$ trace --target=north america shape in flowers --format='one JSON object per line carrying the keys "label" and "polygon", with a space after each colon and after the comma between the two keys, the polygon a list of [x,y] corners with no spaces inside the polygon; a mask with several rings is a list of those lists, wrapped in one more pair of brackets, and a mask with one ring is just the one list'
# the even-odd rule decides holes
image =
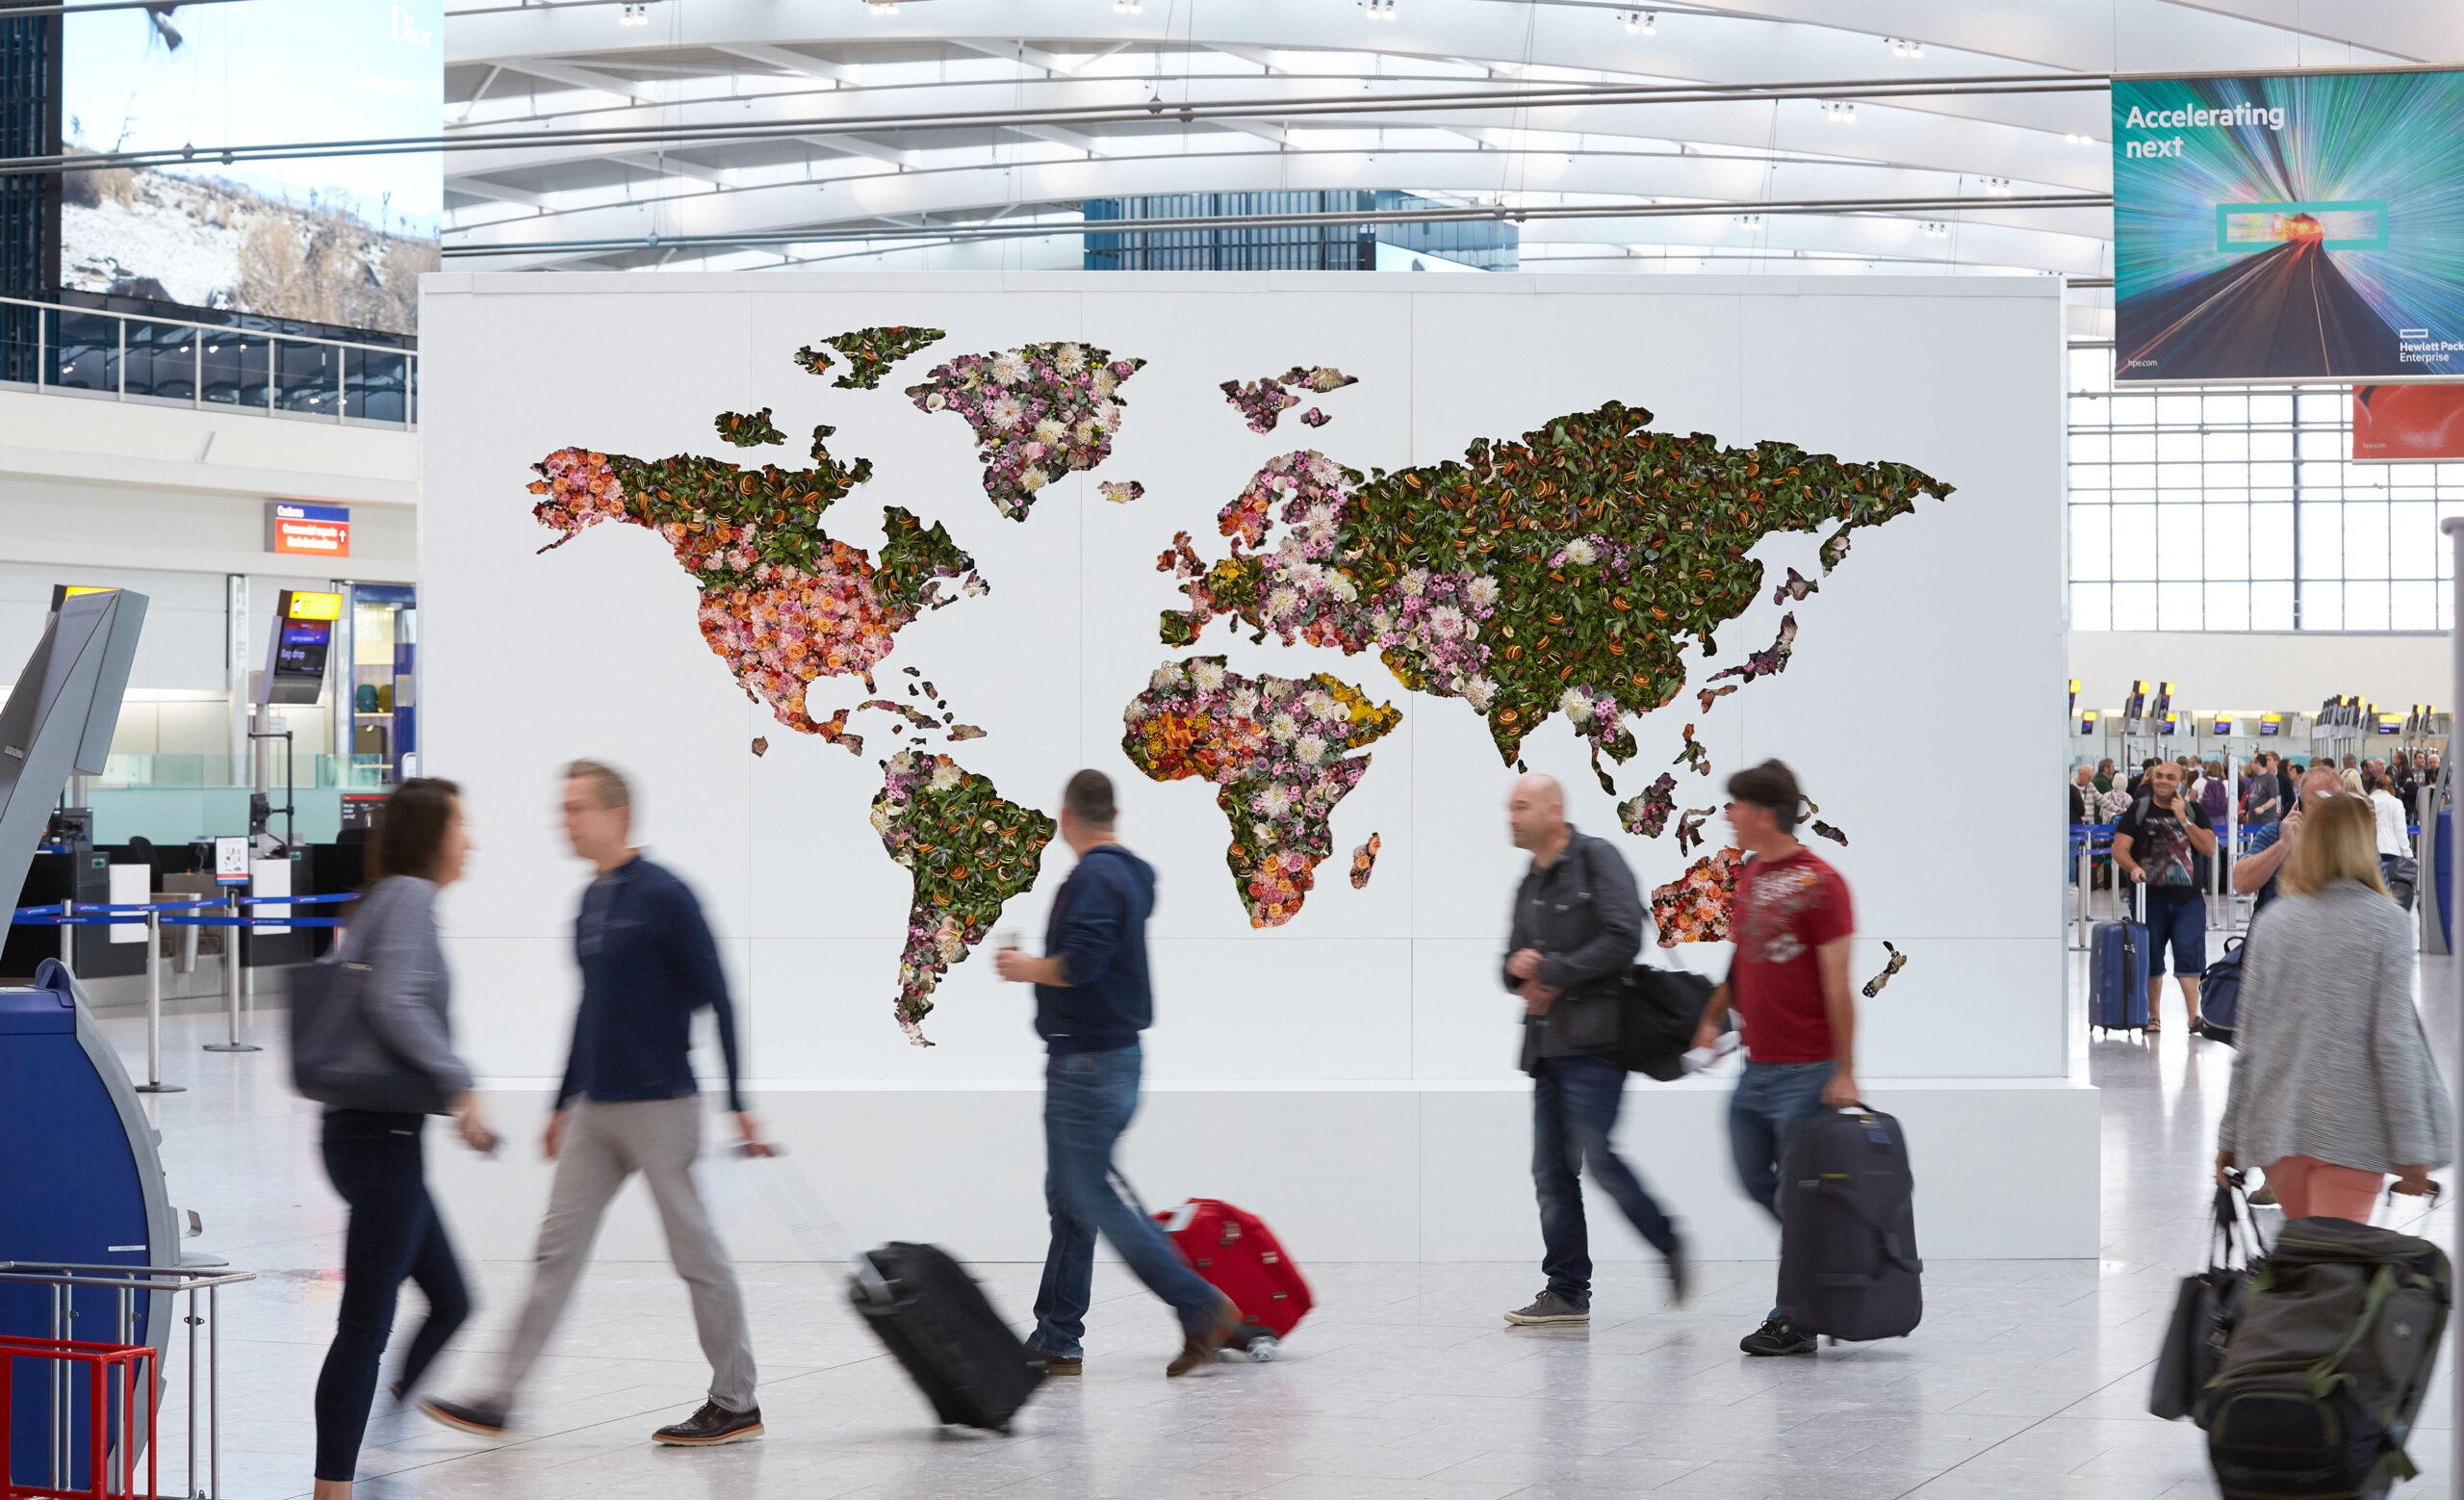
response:
{"label": "north america shape in flowers", "polygon": [[829,537],[819,525],[822,512],[872,473],[868,458],[842,466],[827,453],[825,427],[815,430],[812,469],[746,468],[688,453],[652,461],[575,448],[559,449],[537,466],[535,518],[559,533],[551,550],[603,520],[624,521],[658,532],[702,588],[698,621],[703,635],[746,690],[790,728],[860,750],[861,740],[845,733],[845,712],[822,721],[808,712],[807,686],[823,676],[863,677],[892,650],[897,633],[923,611],[954,601],[942,581],[956,581],[966,595],[987,591],[970,559],[937,524],[928,528],[900,506],[884,508],[885,542],[878,564],[866,552]]}
{"label": "north america shape in flowers", "polygon": [[904,391],[921,411],[955,411],[975,432],[985,490],[997,509],[1012,520],[1025,521],[1039,492],[1065,473],[1093,469],[1107,458],[1124,414],[1118,388],[1146,362],[1142,359],[1113,359],[1110,351],[1074,342],[1032,344],[999,353],[963,355],[935,369],[927,379]]}
{"label": "north america shape in flowers", "polygon": [[1037,878],[1041,854],[1057,829],[1044,813],[999,798],[989,778],[963,770],[950,756],[923,754],[910,748],[884,761],[884,789],[872,802],[871,822],[892,859],[911,874],[912,894],[900,964],[896,1019],[912,1045],[931,1046],[919,1026],[933,1008],[932,996],[950,967],[965,959],[969,948],[981,943],[1009,898],[1030,888]]}
{"label": "north america shape in flowers", "polygon": [[[1826,569],[1844,556],[1849,533],[1912,510],[1915,495],[1948,496],[1952,488],[1902,463],[1851,464],[1775,441],[1724,449],[1709,435],[1653,432],[1649,412],[1617,402],[1556,418],[1513,443],[1476,439],[1460,460],[1364,476],[1306,450],[1270,460],[1218,518],[1232,554],[1209,565],[1182,535],[1158,565],[1180,578],[1191,608],[1164,613],[1160,635],[1167,645],[1189,645],[1217,615],[1230,615],[1259,633],[1358,652],[1374,648],[1405,687],[1464,700],[1485,718],[1503,761],[1516,763],[1522,739],[1553,713],[1563,713],[1599,756],[1622,763],[1636,749],[1624,719],[1663,707],[1684,686],[1683,646],[1716,654],[1715,633],[1759,596],[1764,570],[1745,553],[1771,531],[1834,529],[1822,549]],[[1277,514],[1288,530],[1271,551],[1265,541]]]}
{"label": "north america shape in flowers", "polygon": [[1218,785],[1217,801],[1232,830],[1226,859],[1254,929],[1281,925],[1297,914],[1314,884],[1314,867],[1332,854],[1330,815],[1370,766],[1371,756],[1345,753],[1374,742],[1400,722],[1400,711],[1373,703],[1357,688],[1322,673],[1308,678],[1247,677],[1229,671],[1222,656],[1165,662],[1124,711],[1123,752],[1142,772],[1158,782],[1196,777]]}

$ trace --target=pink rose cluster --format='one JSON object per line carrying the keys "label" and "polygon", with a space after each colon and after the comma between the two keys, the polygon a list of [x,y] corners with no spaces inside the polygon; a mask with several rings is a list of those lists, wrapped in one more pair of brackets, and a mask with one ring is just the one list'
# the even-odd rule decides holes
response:
{"label": "pink rose cluster", "polygon": [[1296,914],[1314,885],[1314,867],[1332,854],[1330,815],[1369,767],[1371,756],[1346,754],[1381,738],[1400,721],[1399,710],[1373,703],[1358,688],[1322,674],[1308,678],[1245,677],[1228,670],[1223,657],[1165,662],[1124,711],[1123,752],[1155,781],[1198,778],[1214,782],[1233,836],[1226,858],[1254,928],[1281,925]]}
{"label": "pink rose cluster", "polygon": [[985,490],[1000,513],[1023,522],[1040,492],[1063,474],[1092,469],[1109,457],[1113,439],[1122,422],[1124,404],[1117,388],[1146,362],[1142,359],[1113,359],[1109,351],[1071,342],[1028,345],[999,353],[963,355],[935,369],[927,379],[904,392],[923,412],[954,411],[975,430]]}

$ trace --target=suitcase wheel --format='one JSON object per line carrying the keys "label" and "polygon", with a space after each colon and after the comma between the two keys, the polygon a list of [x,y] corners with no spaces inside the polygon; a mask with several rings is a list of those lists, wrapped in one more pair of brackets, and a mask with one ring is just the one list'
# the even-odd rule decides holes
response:
{"label": "suitcase wheel", "polygon": [[1275,1359],[1279,1352],[1279,1339],[1271,1333],[1261,1333],[1248,1340],[1245,1346],[1245,1353],[1253,1362],[1267,1362]]}

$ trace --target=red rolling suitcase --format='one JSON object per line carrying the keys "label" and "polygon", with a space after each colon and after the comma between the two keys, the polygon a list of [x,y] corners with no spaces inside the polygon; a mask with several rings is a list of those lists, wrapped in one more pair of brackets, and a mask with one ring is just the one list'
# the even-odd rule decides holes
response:
{"label": "red rolling suitcase", "polygon": [[1290,1334],[1314,1305],[1309,1286],[1270,1228],[1254,1215],[1232,1204],[1210,1199],[1194,1199],[1154,1216],[1197,1273],[1232,1300],[1245,1321],[1232,1339],[1255,1360],[1272,1359],[1282,1339]]}

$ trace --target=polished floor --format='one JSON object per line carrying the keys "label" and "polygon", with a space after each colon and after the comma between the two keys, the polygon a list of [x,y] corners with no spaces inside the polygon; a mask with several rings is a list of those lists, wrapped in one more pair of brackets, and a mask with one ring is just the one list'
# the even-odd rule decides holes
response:
{"label": "polished floor", "polygon": [[[2206,1164],[2233,1054],[2185,1038],[2169,996],[2169,1029],[2154,1042],[2095,1042],[2090,1066],[2103,1093],[2103,1251],[2096,1260],[1931,1262],[1924,1325],[1912,1338],[1787,1360],[1752,1360],[1734,1348],[1771,1298],[1769,1263],[1707,1264],[1693,1306],[1668,1310],[1655,1266],[1607,1267],[1587,1331],[1512,1330],[1499,1318],[1538,1285],[1527,1264],[1308,1264],[1322,1306],[1273,1364],[1222,1363],[1198,1379],[1161,1378],[1176,1338],[1167,1315],[1115,1267],[1100,1267],[1086,1377],[1046,1386],[1007,1438],[938,1429],[902,1374],[839,1301],[834,1270],[801,1263],[745,1265],[762,1370],[763,1440],[703,1452],[654,1447],[649,1429],[691,1410],[706,1380],[681,1287],[660,1264],[595,1267],[520,1412],[520,1439],[492,1445],[441,1429],[379,1397],[358,1491],[370,1497],[1719,1497],[2138,1500],[2213,1494],[2198,1432],[2144,1413],[2150,1361],[2179,1277],[2200,1254]],[[337,1295],[340,1210],[314,1158],[315,1114],[291,1096],[281,1053],[206,1054],[217,1017],[182,1014],[167,1025],[167,1075],[191,1091],[155,1099],[176,1200],[207,1216],[206,1248],[260,1278],[224,1295],[222,1494],[267,1500],[308,1492],[312,1391]],[[449,1393],[505,1335],[525,1267],[473,1265],[481,1308],[443,1361],[436,1387]],[[2398,1493],[2448,1492],[2451,1400],[2441,1377],[2412,1449],[2425,1477]],[[2454,1056],[2455,1020],[2444,960],[2425,964],[2432,1040]],[[1031,1305],[1037,1267],[997,1263],[975,1268],[1014,1316]],[[104,1023],[132,1064],[141,1064],[141,1023],[120,1013]],[[2420,1230],[2451,1242],[2452,1212],[2441,1209]],[[2026,1142],[2010,1142],[2008,1171],[2030,1171]],[[1917,1204],[1959,1184],[1922,1177]]]}

